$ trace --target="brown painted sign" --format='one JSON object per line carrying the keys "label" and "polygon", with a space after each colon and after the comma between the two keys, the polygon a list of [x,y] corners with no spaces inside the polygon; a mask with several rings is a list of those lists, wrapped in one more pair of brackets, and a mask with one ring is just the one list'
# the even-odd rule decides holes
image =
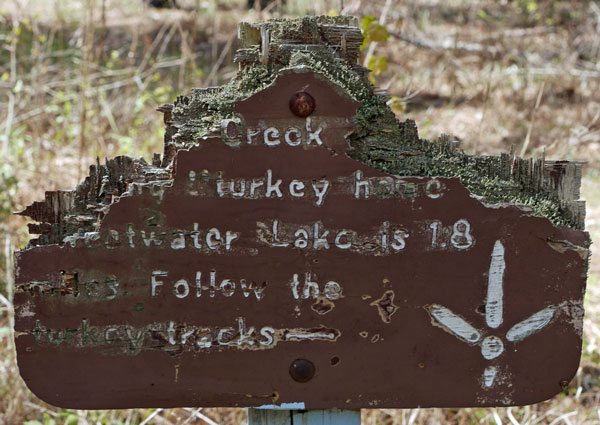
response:
{"label": "brown painted sign", "polygon": [[321,76],[308,72],[290,72],[279,77],[275,84],[235,106],[245,123],[223,122],[223,137],[205,140],[193,149],[177,151],[173,179],[130,184],[127,193],[111,204],[97,232],[72,235],[64,244],[33,247],[19,253],[15,301],[18,362],[23,378],[34,393],[51,404],[73,408],[106,408],[198,406],[281,406],[295,408],[337,408],[520,405],[544,400],[559,392],[576,373],[581,349],[586,233],[558,227],[514,205],[489,206],[469,193],[457,179],[400,177],[385,174],[347,157],[345,136],[353,127],[352,119],[358,105]]}

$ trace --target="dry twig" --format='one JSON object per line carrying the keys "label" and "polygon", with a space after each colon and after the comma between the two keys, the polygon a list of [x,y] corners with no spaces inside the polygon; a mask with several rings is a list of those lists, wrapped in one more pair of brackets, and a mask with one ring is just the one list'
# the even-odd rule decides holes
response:
{"label": "dry twig", "polygon": [[492,46],[488,46],[476,43],[465,42],[448,38],[441,40],[434,40],[418,37],[388,29],[388,31],[393,37],[421,48],[436,50],[447,50],[481,54],[491,57],[495,57],[500,53],[498,49]]}

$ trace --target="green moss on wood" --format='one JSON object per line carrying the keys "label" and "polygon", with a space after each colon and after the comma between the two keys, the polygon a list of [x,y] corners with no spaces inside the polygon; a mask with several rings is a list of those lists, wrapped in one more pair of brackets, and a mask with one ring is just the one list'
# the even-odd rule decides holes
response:
{"label": "green moss on wood", "polygon": [[235,119],[234,104],[271,85],[283,70],[301,67],[319,73],[338,86],[361,105],[355,117],[356,130],[349,140],[352,157],[377,169],[399,176],[434,176],[456,178],[475,195],[489,203],[507,203],[524,205],[532,209],[533,214],[549,219],[554,225],[581,228],[583,219],[572,199],[564,199],[548,185],[543,159],[535,161],[518,159],[506,154],[499,156],[470,156],[461,151],[446,136],[434,141],[419,139],[415,122],[408,120],[400,123],[386,103],[386,97],[376,94],[363,68],[349,60],[357,52],[351,51],[342,52],[339,45],[331,46],[325,29],[347,26],[355,38],[357,29],[350,18],[320,17],[305,17],[293,20],[280,19],[250,26],[255,33],[264,27],[269,30],[270,46],[267,64],[260,63],[261,45],[246,46],[239,61],[242,65],[238,75],[227,84],[217,89],[195,89],[190,96],[179,98],[174,107],[171,125],[177,128],[177,137],[166,141],[179,147],[199,143],[202,137],[217,134],[223,119]]}

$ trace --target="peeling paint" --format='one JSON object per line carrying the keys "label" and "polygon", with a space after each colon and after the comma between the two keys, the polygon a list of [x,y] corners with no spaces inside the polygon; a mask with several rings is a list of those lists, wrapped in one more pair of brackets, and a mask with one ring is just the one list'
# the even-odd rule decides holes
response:
{"label": "peeling paint", "polygon": [[320,315],[324,315],[330,312],[335,306],[335,304],[331,301],[325,297],[321,296],[311,305],[311,309]]}
{"label": "peeling paint", "polygon": [[303,402],[291,402],[291,403],[273,404],[262,405],[254,408],[258,409],[281,410],[305,410],[306,408],[305,403]]}
{"label": "peeling paint", "polygon": [[582,260],[587,260],[590,253],[589,248],[578,246],[570,242],[565,240],[560,241],[550,240],[550,238],[547,242],[550,247],[556,251],[562,253],[569,251],[574,251],[579,255]]}
{"label": "peeling paint", "polygon": [[393,302],[395,295],[393,290],[387,290],[382,296],[382,297],[369,304],[372,306],[377,307],[379,316],[384,323],[391,323],[391,317],[395,314],[399,307],[393,304]]}

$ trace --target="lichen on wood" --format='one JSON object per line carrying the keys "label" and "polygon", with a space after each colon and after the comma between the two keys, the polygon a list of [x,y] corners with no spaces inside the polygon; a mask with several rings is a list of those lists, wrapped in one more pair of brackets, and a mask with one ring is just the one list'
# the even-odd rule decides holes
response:
{"label": "lichen on wood", "polygon": [[351,157],[380,170],[399,176],[434,176],[456,178],[485,204],[516,204],[529,208],[532,214],[547,218],[556,226],[567,226],[577,229],[584,229],[585,203],[578,199],[582,164],[578,162],[520,159],[511,152],[496,156],[471,156],[466,154],[446,135],[433,142],[419,138],[417,127],[410,118],[400,123],[387,104],[388,97],[375,89],[368,79],[368,70],[358,64],[359,49],[363,39],[356,18],[323,16],[292,19],[276,19],[256,24],[241,23],[239,27],[240,46],[234,60],[240,66],[237,75],[228,83],[220,87],[196,88],[188,95],[179,96],[173,105],[164,105],[158,109],[165,114],[164,155],[155,157],[152,166],[143,160],[121,157],[90,167],[90,176],[73,191],[47,192],[45,201],[34,203],[21,213],[32,218],[40,224],[30,224],[30,233],[42,234],[29,245],[60,244],[67,238],[96,231],[109,205],[123,195],[133,183],[150,184],[172,180],[173,159],[179,149],[186,149],[201,143],[206,137],[219,136],[223,120],[233,120],[243,125],[234,108],[236,103],[268,87],[285,71],[297,69],[309,70],[319,74],[339,87],[361,105],[354,119],[356,129],[348,138]]}
{"label": "lichen on wood", "polygon": [[[304,67],[322,75],[340,87],[351,97],[362,104],[355,117],[356,130],[348,140],[353,149],[350,156],[378,169],[400,176],[432,176],[455,177],[484,202],[520,204],[531,208],[534,214],[550,219],[557,226],[568,226],[578,229],[584,228],[585,204],[578,199],[582,164],[578,162],[520,159],[512,153],[498,156],[470,156],[459,150],[457,145],[444,135],[435,141],[420,139],[415,123],[409,119],[400,123],[387,104],[386,94],[378,94],[367,78],[368,71],[357,63],[362,36],[355,19],[348,17],[304,17],[291,20],[279,19],[257,24],[241,23],[239,33],[241,46],[235,59],[240,67],[239,74],[227,84],[217,89],[193,91],[191,96],[175,102],[173,124],[178,130],[176,138],[165,142],[181,146],[198,143],[203,136],[218,135],[220,122],[224,119],[235,119],[234,104],[269,86],[285,70]],[[266,33],[269,38],[266,46],[262,38]]]}

